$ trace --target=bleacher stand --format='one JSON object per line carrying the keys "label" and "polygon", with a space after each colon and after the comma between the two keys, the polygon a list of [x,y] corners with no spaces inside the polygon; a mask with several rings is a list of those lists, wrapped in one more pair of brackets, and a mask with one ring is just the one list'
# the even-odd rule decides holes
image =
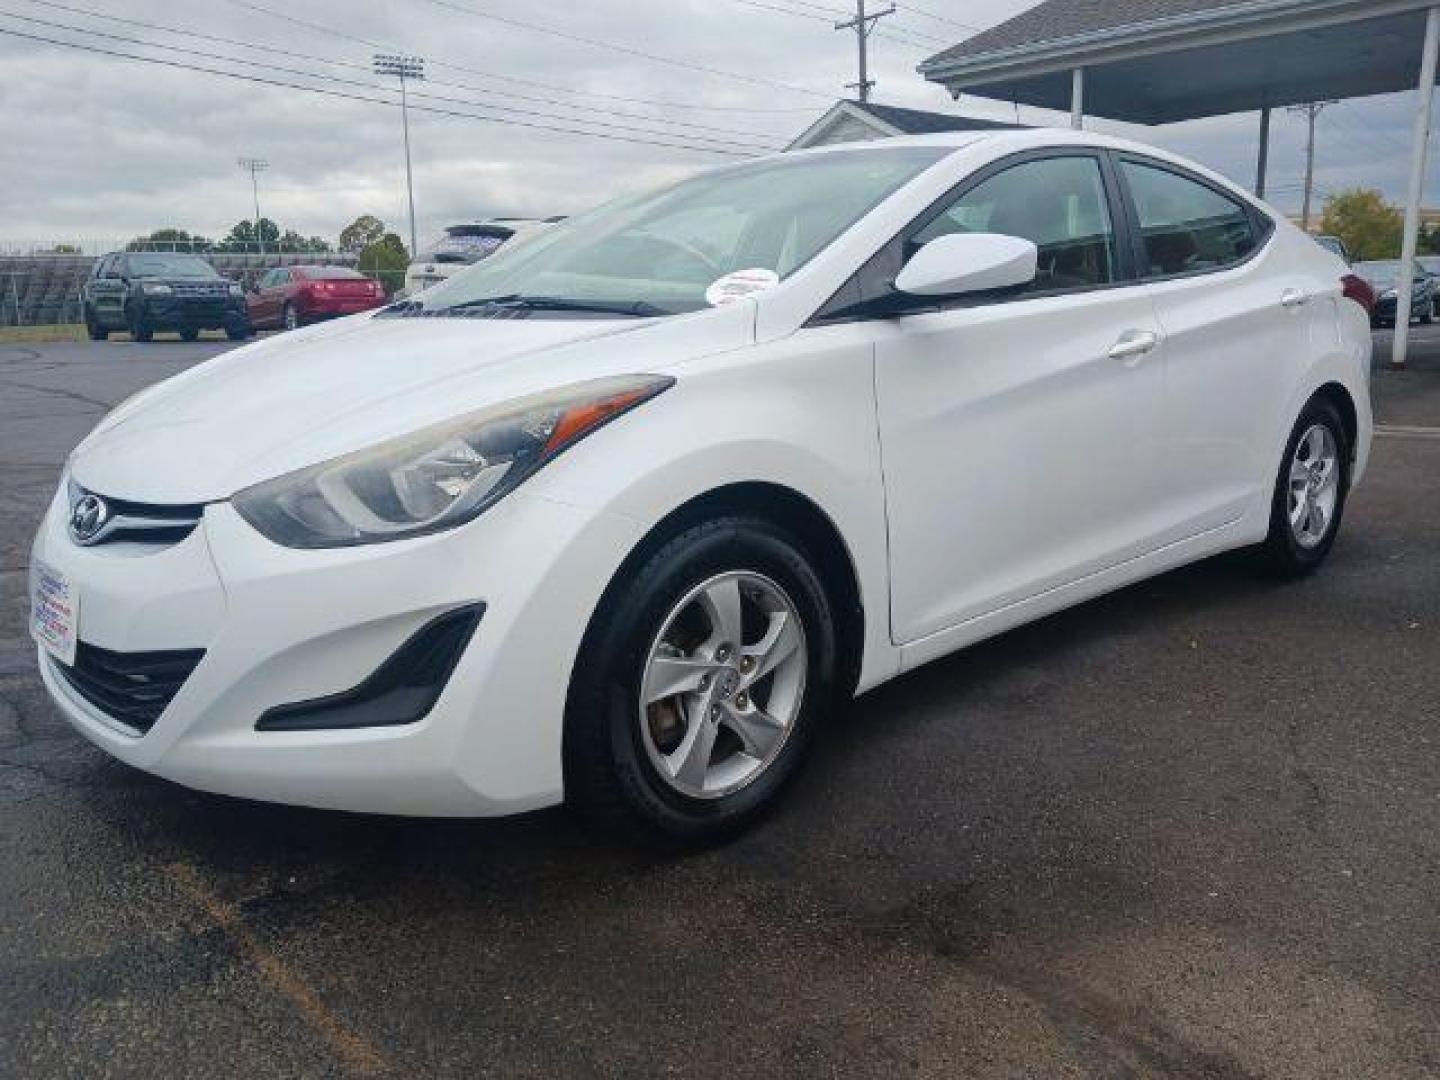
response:
{"label": "bleacher stand", "polygon": [[[91,256],[43,254],[26,255],[0,255],[0,326],[27,325],[77,324],[84,321],[81,290],[98,258]],[[264,253],[200,252],[221,274],[248,287],[270,268],[299,265],[337,265],[355,267],[358,261],[356,255],[335,253]]]}

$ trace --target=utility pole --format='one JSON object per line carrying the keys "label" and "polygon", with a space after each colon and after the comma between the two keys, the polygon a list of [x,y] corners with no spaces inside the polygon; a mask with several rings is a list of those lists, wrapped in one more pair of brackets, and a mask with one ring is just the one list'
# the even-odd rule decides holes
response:
{"label": "utility pole", "polygon": [[1321,101],[1290,107],[1290,111],[1306,117],[1308,126],[1307,146],[1302,217],[1302,230],[1308,233],[1310,229],[1313,200],[1316,136],[1316,123],[1319,116],[1326,108],[1337,103],[1333,101]]}
{"label": "utility pole", "polygon": [[398,77],[400,85],[409,213],[410,257],[415,258],[417,251],[413,180],[408,122],[408,100],[406,83],[408,79],[421,80],[425,78],[423,58],[393,54],[377,53],[373,56],[374,72],[379,75],[390,75]]}
{"label": "utility pole", "polygon": [[258,196],[258,173],[269,169],[269,162],[263,159],[250,157],[241,157],[236,160],[240,168],[249,172],[252,180],[252,193],[254,200],[254,230],[259,253],[264,255],[263,239],[261,232],[261,217]]}
{"label": "utility pole", "polygon": [[856,0],[857,14],[853,19],[835,24],[835,29],[840,30],[855,29],[858,47],[858,82],[846,84],[846,88],[856,88],[859,102],[868,102],[870,90],[875,84],[868,76],[867,49],[868,39],[879,19],[895,13],[896,9],[893,3],[886,10],[866,15],[865,0]]}

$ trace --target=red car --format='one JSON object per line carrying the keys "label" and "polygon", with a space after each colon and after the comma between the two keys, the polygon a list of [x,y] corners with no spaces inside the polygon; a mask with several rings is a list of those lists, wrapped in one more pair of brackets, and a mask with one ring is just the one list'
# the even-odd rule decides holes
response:
{"label": "red car", "polygon": [[322,319],[358,313],[383,306],[387,298],[380,284],[349,268],[332,266],[293,266],[271,269],[262,276],[246,299],[250,321],[254,329],[277,328],[291,329]]}

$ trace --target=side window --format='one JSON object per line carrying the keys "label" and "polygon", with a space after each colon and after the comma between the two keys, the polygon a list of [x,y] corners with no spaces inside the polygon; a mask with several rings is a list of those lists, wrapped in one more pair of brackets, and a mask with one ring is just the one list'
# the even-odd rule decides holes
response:
{"label": "side window", "polygon": [[91,280],[102,278],[106,275],[108,267],[111,261],[112,256],[105,256],[96,262],[92,268],[91,275]]}
{"label": "side window", "polygon": [[278,271],[272,269],[264,274],[259,281],[258,287],[262,289],[270,288],[278,284],[277,277]]}
{"label": "side window", "polygon": [[1029,292],[1048,292],[1105,285],[1117,280],[1116,240],[1100,164],[1094,156],[1048,157],[1011,166],[973,187],[910,238],[909,252],[936,238],[953,233],[999,233],[1030,240],[1039,247],[1039,273]]}
{"label": "side window", "polygon": [[1143,264],[1149,277],[1160,277],[1222,269],[1242,261],[1257,248],[1259,240],[1252,217],[1243,205],[1207,186],[1165,169],[1125,159],[1120,165],[1138,212],[1145,255]]}

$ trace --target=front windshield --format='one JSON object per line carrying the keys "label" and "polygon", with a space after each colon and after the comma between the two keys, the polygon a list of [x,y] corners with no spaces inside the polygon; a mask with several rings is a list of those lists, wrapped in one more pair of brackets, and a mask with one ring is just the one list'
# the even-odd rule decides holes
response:
{"label": "front windshield", "polygon": [[203,259],[192,255],[157,253],[143,253],[129,255],[131,270],[137,276],[178,276],[212,277],[217,275],[213,267]]}
{"label": "front windshield", "polygon": [[706,290],[719,279],[740,271],[769,271],[783,281],[897,189],[952,151],[943,147],[881,148],[776,158],[702,174],[657,191],[628,197],[559,224],[527,244],[510,247],[423,294],[425,311],[477,306],[489,300],[562,299],[607,306],[633,305],[648,314],[673,314],[706,308]]}

